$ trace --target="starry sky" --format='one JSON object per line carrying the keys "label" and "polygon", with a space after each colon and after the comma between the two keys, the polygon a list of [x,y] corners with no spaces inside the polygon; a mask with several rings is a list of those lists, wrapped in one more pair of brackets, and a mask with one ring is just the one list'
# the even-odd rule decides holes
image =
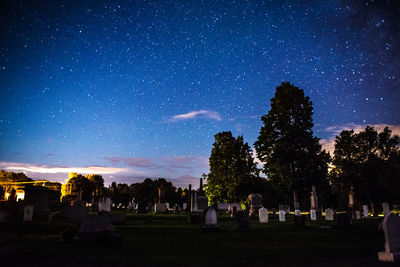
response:
{"label": "starry sky", "polygon": [[208,171],[208,160],[215,134],[221,131],[231,131],[235,136],[240,135],[252,146],[262,125],[260,117],[268,112],[275,89],[282,81],[289,81],[304,90],[314,104],[314,133],[328,150],[335,135],[343,129],[356,128],[372,125],[380,129],[387,125],[400,134],[400,4],[393,1],[180,1],[29,1],[1,0],[0,30],[0,168],[10,171],[24,171],[30,177],[64,181],[69,171],[102,173],[106,184],[116,181],[130,184],[146,177],[167,177],[178,187],[198,183],[198,178]]}

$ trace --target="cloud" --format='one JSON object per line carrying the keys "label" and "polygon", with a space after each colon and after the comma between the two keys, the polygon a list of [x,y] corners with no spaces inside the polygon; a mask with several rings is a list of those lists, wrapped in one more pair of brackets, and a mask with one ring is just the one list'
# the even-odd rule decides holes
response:
{"label": "cloud", "polygon": [[128,168],[127,175],[139,175],[147,177],[162,177],[166,178],[171,177],[179,177],[183,175],[200,175],[203,173],[208,172],[209,166],[208,157],[185,155],[166,155],[156,158],[142,158],[138,157],[134,158],[115,157],[104,157],[102,158],[114,164],[117,163]]}
{"label": "cloud", "polygon": [[153,160],[149,158],[128,158],[124,159],[124,161],[126,164],[126,165],[134,167],[151,167],[151,163]]}
{"label": "cloud", "polygon": [[206,110],[199,110],[197,111],[193,111],[183,114],[176,115],[172,117],[171,122],[175,122],[184,120],[200,118],[205,118],[214,120],[221,121],[222,119],[221,115],[218,112]]}
{"label": "cloud", "polygon": [[54,156],[56,155],[52,153],[48,153],[44,156],[47,157]]}
{"label": "cloud", "polygon": [[114,174],[128,171],[124,168],[119,168],[98,166],[76,167],[66,167],[54,166],[35,164],[26,163],[6,162],[0,162],[0,168],[9,171],[19,171],[33,173],[44,173],[49,174],[74,172],[86,174],[90,173],[101,174]]}
{"label": "cloud", "polygon": [[343,125],[339,125],[331,126],[326,128],[325,131],[332,134],[332,136],[327,139],[321,139],[320,142],[322,148],[329,152],[333,155],[334,149],[334,144],[336,136],[340,134],[343,130],[354,130],[355,133],[358,133],[362,131],[368,126],[375,127],[373,128],[379,132],[382,132],[385,127],[389,127],[390,130],[392,130],[392,134],[399,135],[400,135],[400,125],[380,124],[369,124],[365,125],[353,124],[347,124]]}
{"label": "cloud", "polygon": [[209,166],[208,158],[199,156],[171,156],[167,155],[167,156],[162,157],[162,162],[167,165],[171,167],[173,166],[177,168],[184,168],[189,166],[194,167],[192,166],[207,167]]}
{"label": "cloud", "polygon": [[124,158],[120,157],[110,156],[112,157],[103,157],[103,159],[104,159],[112,163],[112,164],[116,164],[124,160]]}

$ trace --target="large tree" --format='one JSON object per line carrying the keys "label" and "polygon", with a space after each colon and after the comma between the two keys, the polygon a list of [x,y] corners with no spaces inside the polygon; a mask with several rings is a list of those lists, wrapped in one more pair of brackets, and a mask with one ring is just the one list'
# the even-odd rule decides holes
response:
{"label": "large tree", "polygon": [[214,136],[215,139],[209,160],[210,168],[210,172],[208,175],[206,189],[206,193],[212,203],[225,202],[237,202],[246,199],[248,192],[244,189],[248,188],[247,184],[251,183],[251,179],[259,175],[252,156],[252,151],[248,144],[244,143],[242,135],[237,138],[233,137],[231,132],[220,132]]}
{"label": "large tree", "polygon": [[354,191],[359,202],[370,203],[373,210],[377,203],[388,201],[400,203],[399,191],[400,183],[400,148],[399,150],[400,139],[397,135],[392,136],[390,129],[386,127],[380,134],[372,127],[367,126],[363,131],[356,133],[352,130],[344,130],[336,137],[333,161],[334,167],[331,172],[332,183],[335,191],[341,195],[347,195],[351,185],[354,186]]}
{"label": "large tree", "polygon": [[327,191],[328,184],[326,179],[327,173],[327,164],[329,160],[329,154],[321,150],[319,139],[313,136],[313,122],[312,118],[313,112],[313,107],[309,97],[304,95],[304,91],[294,86],[288,82],[283,82],[276,90],[274,97],[271,100],[271,108],[267,115],[262,116],[263,125],[258,138],[254,145],[257,153],[257,157],[264,163],[264,172],[278,191],[282,192],[293,193],[294,203],[300,201],[302,196],[304,202],[313,185],[317,186],[317,190],[322,191]]}

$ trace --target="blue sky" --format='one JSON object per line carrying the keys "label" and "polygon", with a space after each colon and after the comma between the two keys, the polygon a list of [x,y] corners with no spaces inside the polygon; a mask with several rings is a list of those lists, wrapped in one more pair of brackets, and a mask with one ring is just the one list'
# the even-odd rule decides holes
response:
{"label": "blue sky", "polygon": [[270,99],[281,81],[289,81],[304,90],[314,104],[314,132],[328,148],[338,130],[346,128],[361,128],[369,124],[380,128],[388,124],[397,134],[400,124],[399,61],[400,13],[398,3],[373,1],[330,1],[328,5],[320,1],[211,1],[134,1],[114,2],[92,1],[7,1],[1,3],[0,78],[0,96],[3,103],[0,108],[0,168],[26,172],[30,177],[64,181],[71,170],[102,173],[108,184],[112,181],[131,183],[147,177],[166,177],[179,186],[197,182],[201,174],[208,172],[208,160],[214,139],[213,135],[221,131],[232,131],[235,136],[242,135],[251,146],[257,138],[261,125],[260,117],[268,112]]}

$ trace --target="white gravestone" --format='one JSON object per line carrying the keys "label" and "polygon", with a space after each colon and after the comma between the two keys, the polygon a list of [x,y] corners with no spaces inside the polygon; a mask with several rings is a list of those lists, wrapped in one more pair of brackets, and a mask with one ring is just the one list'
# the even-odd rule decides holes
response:
{"label": "white gravestone", "polygon": [[333,210],[328,208],[328,209],[325,210],[325,220],[332,220],[330,221],[334,220],[334,214]]}
{"label": "white gravestone", "polygon": [[385,203],[382,203],[382,207],[384,216],[387,216],[390,212],[389,204],[387,202],[383,202]]}
{"label": "white gravestone", "polygon": [[106,212],[111,212],[111,206],[112,206],[111,202],[111,198],[106,198],[99,201],[98,206],[100,213],[101,211]]}
{"label": "white gravestone", "polygon": [[154,212],[157,213],[162,213],[166,212],[166,204],[164,203],[155,203],[154,206]]}
{"label": "white gravestone", "polygon": [[27,222],[31,222],[32,221],[33,213],[33,206],[25,206],[24,210],[24,214],[23,221]]}
{"label": "white gravestone", "polygon": [[367,205],[363,205],[363,216],[364,218],[368,218],[368,206]]}
{"label": "white gravestone", "polygon": [[217,216],[216,211],[212,208],[208,208],[205,214],[205,225],[208,226],[212,226],[217,225]]}
{"label": "white gravestone", "polygon": [[312,221],[316,221],[317,219],[316,212],[317,211],[313,209],[311,210],[310,211],[310,218]]}
{"label": "white gravestone", "polygon": [[380,261],[391,262],[400,262],[400,217],[390,212],[385,218],[382,225],[385,236],[385,252],[378,252],[378,258]]}
{"label": "white gravestone", "polygon": [[283,210],[279,210],[279,220],[280,222],[284,222],[285,220],[285,211]]}
{"label": "white gravestone", "polygon": [[298,209],[296,209],[295,212],[295,216],[300,216],[301,215],[301,211]]}
{"label": "white gravestone", "polygon": [[259,219],[260,223],[267,223],[268,221],[268,210],[265,208],[260,208],[259,211]]}

